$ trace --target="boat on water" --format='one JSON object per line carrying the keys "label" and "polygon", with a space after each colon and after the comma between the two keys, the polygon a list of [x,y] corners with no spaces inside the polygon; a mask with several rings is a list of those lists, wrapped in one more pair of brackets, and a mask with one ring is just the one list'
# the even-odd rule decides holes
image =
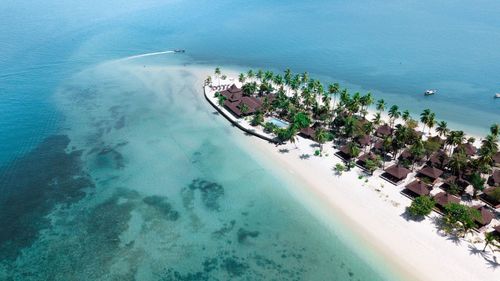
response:
{"label": "boat on water", "polygon": [[494,98],[497,99],[495,98],[500,98],[500,93],[495,93]]}
{"label": "boat on water", "polygon": [[174,49],[174,52],[177,53],[185,53],[185,49]]}
{"label": "boat on water", "polygon": [[424,94],[426,96],[428,96],[433,95],[437,93],[437,90],[429,89],[425,91]]}

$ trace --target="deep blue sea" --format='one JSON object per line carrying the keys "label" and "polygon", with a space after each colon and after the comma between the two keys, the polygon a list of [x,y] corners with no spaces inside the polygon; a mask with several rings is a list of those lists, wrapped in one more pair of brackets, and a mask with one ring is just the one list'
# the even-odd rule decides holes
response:
{"label": "deep blue sea", "polygon": [[[3,0],[0,9],[0,203],[0,279],[11,280],[204,280],[388,280],[389,273],[375,268],[342,237],[347,236],[324,226],[302,207],[295,198],[286,195],[287,183],[261,166],[233,136],[225,123],[211,115],[209,108],[195,94],[196,80],[187,72],[164,69],[178,65],[213,65],[280,70],[290,67],[295,72],[306,71],[328,83],[338,81],[352,91],[372,92],[375,96],[408,109],[416,115],[425,108],[430,108],[451,125],[475,133],[485,134],[491,123],[500,122],[500,101],[491,97],[500,90],[500,1],[368,1],[136,1],[25,1]],[[186,56],[128,63],[109,63],[123,57],[175,48],[187,49]],[[179,99],[180,92],[192,97],[196,106],[186,107]],[[427,88],[438,88],[438,95],[425,98],[422,93]]]}

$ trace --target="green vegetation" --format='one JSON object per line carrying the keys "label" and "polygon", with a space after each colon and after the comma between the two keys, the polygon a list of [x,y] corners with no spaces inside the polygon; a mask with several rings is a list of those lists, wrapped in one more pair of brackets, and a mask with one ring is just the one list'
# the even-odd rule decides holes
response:
{"label": "green vegetation", "polygon": [[450,232],[454,230],[462,230],[464,235],[471,229],[475,226],[474,219],[478,219],[482,216],[479,211],[473,208],[463,205],[456,203],[450,203],[445,206],[445,216],[443,217],[443,221],[445,224],[445,229]]}
{"label": "green vegetation", "polygon": [[[253,126],[261,125],[264,121],[264,116],[262,112],[257,112],[253,117],[251,123],[252,127]],[[272,133],[272,130],[271,131]]]}
{"label": "green vegetation", "polygon": [[264,132],[268,133],[272,133],[276,131],[278,128],[275,124],[270,122],[266,122],[264,125]]}
{"label": "green vegetation", "polygon": [[343,164],[339,163],[337,163],[334,168],[335,171],[337,175],[341,175],[346,169],[346,168]]}
{"label": "green vegetation", "polygon": [[414,199],[411,204],[407,209],[408,212],[412,217],[417,218],[422,218],[425,216],[430,214],[435,205],[435,201],[431,198],[428,196],[420,196]]}
{"label": "green vegetation", "polygon": [[479,191],[483,191],[484,189],[484,185],[486,181],[486,180],[481,177],[479,173],[475,173],[471,176],[470,181],[471,185],[472,183],[473,189],[473,197],[477,197],[478,190]]}

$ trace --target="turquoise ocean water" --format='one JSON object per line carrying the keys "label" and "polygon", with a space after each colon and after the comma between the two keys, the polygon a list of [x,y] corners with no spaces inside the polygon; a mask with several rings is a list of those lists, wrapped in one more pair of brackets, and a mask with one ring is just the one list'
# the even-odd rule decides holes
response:
{"label": "turquoise ocean water", "polygon": [[[484,133],[490,124],[500,120],[499,103],[492,99],[493,92],[499,92],[500,54],[499,4],[494,1],[348,1],[216,1],[145,1],[135,4],[118,1],[49,1],[30,3],[6,0],[0,10],[0,221],[0,280],[133,280],[371,280],[388,280],[391,274],[377,267],[384,262],[371,255],[360,253],[341,226],[332,229],[313,217],[287,190],[294,186],[252,157],[249,151],[222,119],[215,116],[200,96],[189,67],[198,64],[280,69],[289,67],[298,72],[307,71],[331,81],[341,81],[352,90],[371,91],[377,96],[416,112],[428,107],[436,111],[438,117],[474,132]],[[165,56],[137,61],[110,63],[113,59],[175,48],[187,48],[187,56]],[[439,95],[425,99],[421,94],[427,88],[439,88]],[[186,70],[167,71],[164,66],[185,64]],[[191,97],[192,105],[183,104],[183,96]]]}

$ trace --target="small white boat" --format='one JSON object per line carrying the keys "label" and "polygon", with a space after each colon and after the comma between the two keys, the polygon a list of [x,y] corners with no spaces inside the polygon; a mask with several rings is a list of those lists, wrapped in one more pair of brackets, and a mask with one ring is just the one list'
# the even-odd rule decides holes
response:
{"label": "small white boat", "polygon": [[174,52],[177,53],[185,53],[185,50],[183,49],[175,49]]}
{"label": "small white boat", "polygon": [[425,91],[424,94],[426,96],[428,96],[433,95],[437,93],[437,90],[429,89]]}
{"label": "small white boat", "polygon": [[497,98],[500,98],[500,93],[496,93],[494,96],[495,100]]}

